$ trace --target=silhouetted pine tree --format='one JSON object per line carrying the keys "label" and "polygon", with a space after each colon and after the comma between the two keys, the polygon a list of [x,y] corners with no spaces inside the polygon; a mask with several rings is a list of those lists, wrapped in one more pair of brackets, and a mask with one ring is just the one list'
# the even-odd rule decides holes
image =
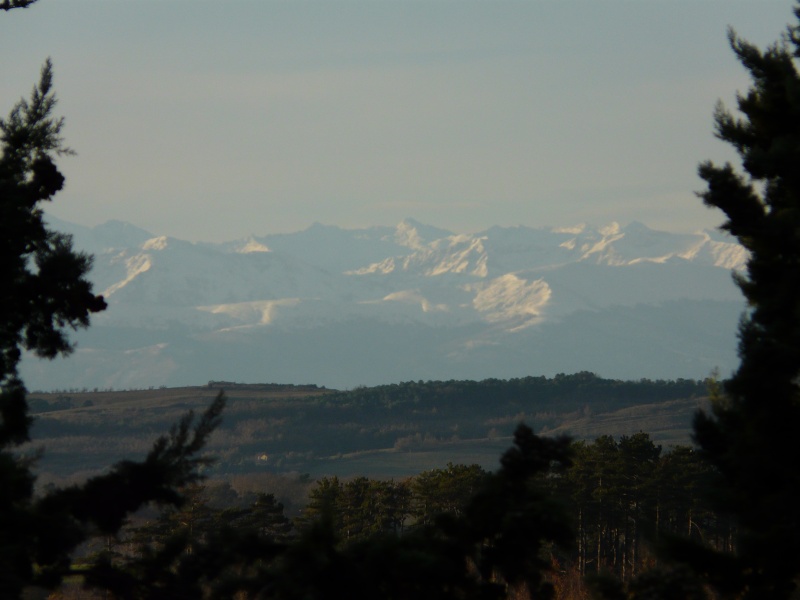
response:
{"label": "silhouetted pine tree", "polygon": [[[800,445],[796,436],[800,426],[800,165],[800,75],[796,66],[800,53],[800,26],[790,26],[781,40],[762,51],[730,30],[731,47],[753,80],[749,91],[738,96],[739,118],[719,104],[715,112],[716,136],[734,147],[741,157],[743,173],[726,164],[720,167],[708,161],[700,165],[699,174],[709,185],[701,195],[706,205],[721,209],[728,218],[721,228],[733,234],[750,253],[746,273],[736,279],[750,306],[741,322],[739,334],[740,367],[724,385],[722,396],[715,398],[711,414],[700,413],[695,422],[695,437],[703,455],[720,473],[714,488],[715,507],[738,520],[739,532],[732,552],[719,553],[682,543],[675,551],[724,596],[751,598],[788,598],[795,592],[800,566],[800,518],[797,508],[797,492],[800,488]],[[800,19],[800,7],[794,8],[795,15]]]}
{"label": "silhouetted pine tree", "polygon": [[3,0],[0,4],[0,10],[8,11],[17,8],[26,8],[34,3],[39,0]]}
{"label": "silhouetted pine tree", "polygon": [[[209,461],[197,456],[219,421],[225,398],[220,395],[195,425],[191,413],[172,429],[169,435],[159,439],[143,462],[119,462],[107,474],[90,479],[84,485],[53,491],[42,497],[34,496],[32,461],[21,458],[14,450],[29,439],[31,423],[24,386],[17,373],[23,349],[47,358],[70,353],[69,330],[88,326],[90,314],[106,308],[103,298],[94,294],[87,277],[92,258],[73,250],[70,237],[48,229],[44,223],[40,202],[49,201],[63,186],[65,180],[53,161],[57,156],[71,153],[61,138],[62,120],[51,115],[57,100],[52,90],[52,66],[48,59],[29,100],[18,101],[7,119],[0,120],[0,598],[19,598],[26,586],[55,587],[65,575],[74,572],[71,556],[75,548],[93,535],[113,535],[120,529],[127,515],[149,501],[179,505],[183,498],[176,488],[199,480],[198,468]],[[13,2],[11,7],[22,7],[23,2]]]}

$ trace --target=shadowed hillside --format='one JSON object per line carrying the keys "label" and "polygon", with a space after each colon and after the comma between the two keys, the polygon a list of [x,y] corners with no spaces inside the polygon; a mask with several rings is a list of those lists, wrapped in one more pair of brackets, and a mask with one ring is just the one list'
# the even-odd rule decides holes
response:
{"label": "shadowed hillside", "polygon": [[68,392],[32,395],[31,404],[36,416],[33,436],[46,452],[39,463],[40,480],[80,476],[120,459],[144,456],[155,438],[190,409],[202,410],[223,387],[229,399],[221,428],[214,434],[208,450],[218,457],[214,474],[301,472],[313,475],[339,475],[404,476],[451,462],[477,463],[494,470],[518,423],[526,422],[542,434],[570,433],[579,439],[593,439],[602,433],[617,436],[647,431],[654,441],[665,446],[690,443],[691,416],[704,400],[706,383],[692,380],[623,382],[582,374],[485,381],[412,382],[342,391],[306,386],[214,382],[205,386],[131,391]]}

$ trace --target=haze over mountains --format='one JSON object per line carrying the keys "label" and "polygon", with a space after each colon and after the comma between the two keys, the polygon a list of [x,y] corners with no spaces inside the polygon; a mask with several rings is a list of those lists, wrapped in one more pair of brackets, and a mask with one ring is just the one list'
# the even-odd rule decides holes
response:
{"label": "haze over mountains", "polygon": [[652,230],[637,222],[623,226],[556,228],[494,227],[476,234],[457,234],[406,219],[396,226],[349,230],[317,224],[297,233],[253,237],[222,244],[196,243],[156,235],[118,220],[90,228],[48,218],[54,229],[73,234],[76,247],[96,255],[91,279],[110,304],[108,310],[94,317],[91,328],[75,334],[79,349],[67,359],[48,362],[26,358],[21,371],[29,389],[121,388],[199,384],[212,379],[245,382],[310,383],[340,388],[414,380],[505,378],[586,370],[612,378],[704,378],[716,367],[726,376],[736,364],[736,326],[744,304],[730,271],[744,267],[745,250],[718,232],[676,234]]}

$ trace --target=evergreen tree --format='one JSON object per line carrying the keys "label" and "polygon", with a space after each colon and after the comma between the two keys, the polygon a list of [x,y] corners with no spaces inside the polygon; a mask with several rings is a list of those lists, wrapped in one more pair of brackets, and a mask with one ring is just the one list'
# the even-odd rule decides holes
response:
{"label": "evergreen tree", "polygon": [[342,528],[341,506],[343,491],[343,485],[337,476],[323,477],[316,482],[317,486],[310,491],[308,502],[302,513],[296,520],[295,524],[299,529],[303,529],[323,517],[329,518],[334,529],[338,533]]}
{"label": "evergreen tree", "polygon": [[0,10],[8,11],[17,8],[26,8],[34,3],[39,0],[3,0],[0,4]]}
{"label": "evergreen tree", "polygon": [[[436,474],[444,478],[468,474],[473,482],[472,496],[455,510],[445,512],[401,535],[380,531],[344,544],[341,526],[334,523],[331,497],[342,498],[344,487],[335,479],[321,480],[317,499],[329,498],[292,543],[252,580],[246,589],[257,590],[265,597],[289,600],[327,598],[419,600],[500,600],[511,597],[551,598],[554,587],[545,579],[551,567],[548,551],[554,545],[569,546],[573,536],[568,517],[547,490],[546,479],[560,473],[570,461],[569,441],[565,438],[552,439],[536,437],[528,427],[520,425],[515,432],[514,446],[502,456],[500,469],[490,475],[477,468],[452,465]],[[357,487],[362,490],[367,487],[360,480]]]}
{"label": "evergreen tree", "polygon": [[460,543],[469,550],[467,556],[480,575],[479,581],[484,590],[481,597],[507,597],[511,589],[534,598],[553,598],[554,588],[545,576],[551,567],[550,556],[544,551],[554,546],[569,548],[574,545],[574,533],[567,513],[545,484],[547,479],[561,474],[571,463],[572,454],[569,439],[565,437],[549,438],[536,436],[529,427],[519,424],[514,435],[514,446],[502,455],[500,469],[486,477],[464,509],[461,516],[441,515],[438,525],[446,532],[454,532]]}
{"label": "evergreen tree", "polygon": [[[57,100],[52,90],[52,66],[48,59],[29,99],[16,103],[8,118],[0,121],[0,319],[0,598],[18,598],[29,585],[55,587],[64,576],[72,572],[71,555],[75,548],[93,535],[113,535],[120,529],[127,515],[149,501],[180,505],[182,497],[176,488],[199,480],[198,469],[209,461],[197,455],[218,423],[225,399],[221,394],[195,425],[191,413],[158,441],[142,463],[125,461],[111,468],[107,474],[90,479],[83,485],[53,491],[42,497],[34,496],[34,477],[31,461],[21,458],[14,450],[30,439],[30,419],[24,386],[17,373],[23,349],[48,359],[71,352],[68,331],[88,326],[90,314],[106,308],[104,298],[94,294],[87,275],[91,265],[90,256],[74,251],[70,237],[46,228],[40,204],[51,199],[63,187],[64,179],[55,164],[55,157],[71,153],[60,136],[64,121],[52,115]],[[11,8],[24,6],[23,2],[11,2]]]}
{"label": "evergreen tree", "polygon": [[248,507],[239,509],[228,509],[222,512],[221,518],[231,527],[242,530],[247,530],[255,532],[260,536],[270,540],[279,541],[286,541],[293,529],[290,519],[285,516],[283,503],[277,501],[273,493],[267,494],[262,492],[257,494],[255,499]]}
{"label": "evergreen tree", "polygon": [[51,116],[57,100],[52,90],[52,67],[49,59],[42,70],[39,83],[32,92],[30,101],[22,100],[16,104],[7,119],[0,119],[0,279],[3,283],[0,293],[0,381],[2,396],[0,403],[0,445],[15,444],[28,440],[30,421],[26,413],[25,390],[18,376],[18,367],[23,348],[48,359],[69,352],[71,348],[67,335],[68,330],[88,326],[90,314],[106,308],[103,297],[94,295],[86,277],[91,265],[91,257],[73,250],[70,237],[48,229],[44,223],[40,203],[51,199],[64,186],[64,178],[55,165],[54,157],[73,152],[63,145],[61,134],[63,120]]}
{"label": "evergreen tree", "polygon": [[414,513],[417,524],[424,525],[432,523],[438,515],[445,513],[456,515],[461,515],[478,488],[484,483],[487,473],[477,464],[468,465],[460,464],[454,465],[451,461],[445,469],[433,469],[421,473],[412,480],[413,499],[415,508]]}
{"label": "evergreen tree", "polygon": [[[719,103],[714,114],[717,138],[731,144],[741,157],[743,171],[707,162],[700,164],[699,173],[708,186],[700,195],[708,206],[721,209],[727,218],[722,228],[735,236],[750,254],[746,272],[736,279],[750,306],[741,321],[739,333],[740,365],[714,402],[711,414],[699,413],[695,423],[695,437],[703,455],[720,474],[714,490],[716,508],[738,520],[739,532],[734,553],[719,554],[686,545],[676,549],[723,594],[748,598],[788,598],[795,591],[800,567],[800,524],[796,504],[800,481],[800,447],[796,437],[800,422],[800,303],[797,291],[800,280],[800,74],[796,65],[800,54],[800,25],[789,26],[781,39],[763,51],[729,31],[730,46],[753,80],[750,89],[736,99],[741,116],[735,116]],[[800,21],[800,5],[793,11]]]}

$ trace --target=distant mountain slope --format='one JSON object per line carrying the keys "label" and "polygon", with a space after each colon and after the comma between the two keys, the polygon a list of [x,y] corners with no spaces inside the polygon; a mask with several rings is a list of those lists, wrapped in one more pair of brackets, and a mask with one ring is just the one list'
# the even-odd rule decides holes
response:
{"label": "distant mountain slope", "polygon": [[77,247],[95,254],[93,281],[109,302],[109,309],[95,318],[91,329],[76,336],[79,351],[65,362],[43,363],[26,359],[22,372],[31,388],[176,386],[216,379],[313,383],[341,388],[403,380],[526,376],[589,369],[608,377],[704,377],[717,366],[725,373],[735,366],[735,330],[743,304],[729,271],[744,268],[745,250],[717,233],[675,234],[652,230],[641,224],[564,228],[493,227],[475,234],[456,234],[408,220],[396,226],[349,230],[316,224],[301,232],[244,239],[221,244],[195,243],[155,235],[120,221],[89,228],[50,219],[56,229],[73,234]]}

